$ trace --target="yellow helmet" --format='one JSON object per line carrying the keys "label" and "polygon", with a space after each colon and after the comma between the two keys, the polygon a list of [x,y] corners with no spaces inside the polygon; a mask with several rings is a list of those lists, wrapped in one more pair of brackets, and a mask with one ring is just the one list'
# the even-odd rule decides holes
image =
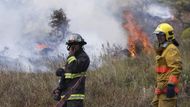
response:
{"label": "yellow helmet", "polygon": [[162,23],[158,25],[154,32],[154,34],[157,34],[164,33],[166,37],[166,41],[167,40],[173,39],[171,40],[175,39],[174,34],[174,30],[173,32],[174,29],[173,28],[170,24],[166,23]]}

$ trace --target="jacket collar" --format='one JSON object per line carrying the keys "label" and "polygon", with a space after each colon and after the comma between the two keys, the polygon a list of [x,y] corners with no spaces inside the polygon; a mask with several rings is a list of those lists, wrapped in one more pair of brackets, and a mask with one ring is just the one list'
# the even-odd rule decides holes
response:
{"label": "jacket collar", "polygon": [[165,42],[161,44],[160,43],[160,47],[165,48],[170,44],[172,43],[168,41]]}
{"label": "jacket collar", "polygon": [[82,48],[78,50],[75,54],[76,57],[80,55],[78,54],[81,54],[83,51],[83,49]]}

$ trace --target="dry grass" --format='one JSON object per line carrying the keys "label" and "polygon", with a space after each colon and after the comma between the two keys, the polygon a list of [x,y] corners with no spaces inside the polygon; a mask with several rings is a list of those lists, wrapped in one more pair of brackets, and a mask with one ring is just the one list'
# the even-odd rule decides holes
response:
{"label": "dry grass", "polygon": [[[119,57],[115,58],[108,56],[104,56],[104,62],[102,67],[98,68],[94,71],[88,72],[87,82],[86,87],[86,92],[87,98],[86,96],[85,103],[86,107],[150,107],[150,103],[152,99],[153,95],[153,91],[155,79],[154,66],[154,57],[149,55],[141,55],[137,58],[133,58]],[[52,90],[56,87],[58,79],[53,72],[45,73],[26,73],[6,71],[2,71],[0,74],[0,107],[50,107],[54,106],[56,102],[52,100],[51,94]],[[183,56],[184,69],[182,74],[182,78],[181,87],[182,83],[190,81],[190,48],[189,50],[190,45],[190,41],[182,41],[182,48],[181,48]],[[187,95],[183,91],[183,86],[182,91],[179,96],[180,96],[178,103],[180,107],[190,107],[190,99],[183,96]],[[54,66],[58,67],[62,64],[56,65]]]}
{"label": "dry grass", "polygon": [[55,77],[52,73],[25,73],[7,72],[1,72],[0,75],[0,94],[0,107],[49,107],[49,106],[54,104],[51,97],[51,93],[52,89],[55,85],[56,78]]}

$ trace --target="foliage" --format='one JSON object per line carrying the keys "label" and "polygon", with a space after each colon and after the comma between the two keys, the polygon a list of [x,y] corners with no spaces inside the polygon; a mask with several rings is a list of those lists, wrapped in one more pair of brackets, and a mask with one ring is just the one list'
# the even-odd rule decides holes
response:
{"label": "foliage", "polygon": [[189,0],[156,0],[162,3],[167,4],[174,7],[176,9],[180,11],[190,11],[190,6],[189,8],[190,2]]}
{"label": "foliage", "polygon": [[60,10],[54,10],[52,15],[51,16],[51,20],[50,25],[53,29],[54,28],[58,30],[62,28],[63,27],[67,27],[68,25],[69,20],[67,19],[66,15],[63,11],[63,9],[58,9]]}
{"label": "foliage", "polygon": [[186,28],[182,33],[181,37],[183,38],[181,39],[190,39],[190,28]]}
{"label": "foliage", "polygon": [[175,10],[176,10],[175,15],[175,16],[180,22],[183,26],[185,28],[186,27],[190,27],[190,22],[183,18],[184,15],[188,13],[190,13],[190,0],[155,0],[166,5],[168,5],[172,7],[174,11]]}

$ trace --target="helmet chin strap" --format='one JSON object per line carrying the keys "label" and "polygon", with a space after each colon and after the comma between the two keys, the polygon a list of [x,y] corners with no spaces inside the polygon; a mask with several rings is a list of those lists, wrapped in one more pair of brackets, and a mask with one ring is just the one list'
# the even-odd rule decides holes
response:
{"label": "helmet chin strap", "polygon": [[166,48],[168,46],[168,42],[166,40],[162,45],[163,48]]}
{"label": "helmet chin strap", "polygon": [[67,45],[67,50],[69,51],[71,47],[71,45]]}
{"label": "helmet chin strap", "polygon": [[168,41],[164,41],[164,42],[159,44],[159,47],[166,48],[170,42]]}

